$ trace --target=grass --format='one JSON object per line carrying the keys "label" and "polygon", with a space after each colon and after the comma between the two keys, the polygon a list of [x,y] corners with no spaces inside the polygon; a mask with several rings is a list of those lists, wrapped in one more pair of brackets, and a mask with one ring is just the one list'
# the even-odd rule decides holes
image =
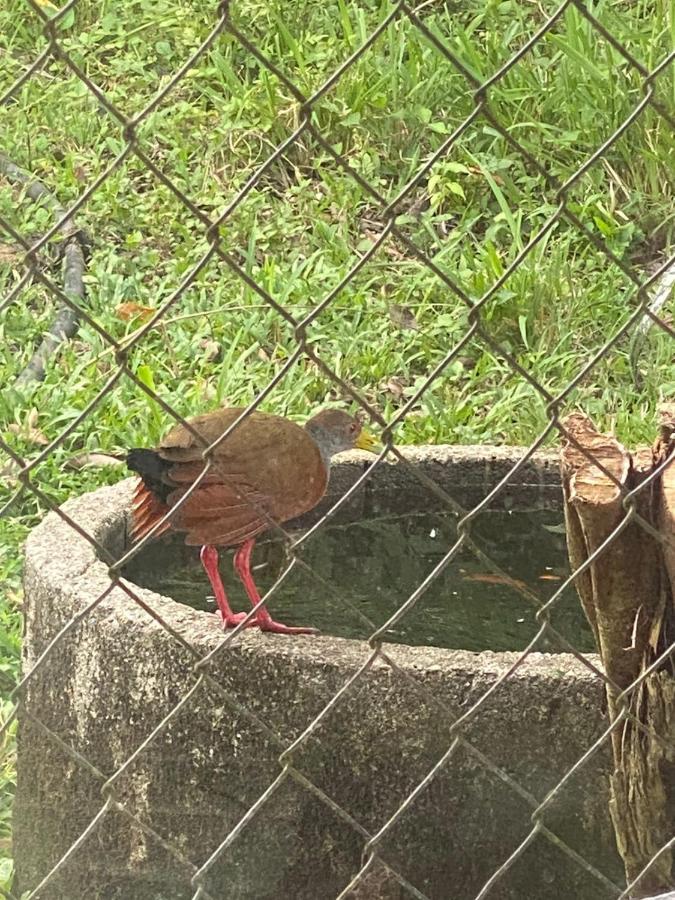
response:
{"label": "grass", "polygon": [[[298,319],[313,310],[380,235],[377,203],[306,129],[265,174],[220,229],[224,244],[242,269]],[[331,146],[390,202],[475,107],[472,86],[411,22],[399,17],[314,107],[313,122]],[[214,217],[299,123],[299,108],[288,88],[227,33],[137,128],[138,147],[203,211]],[[412,195],[397,224],[475,302],[489,290],[557,208],[556,193],[536,167],[479,114]],[[308,336],[319,355],[390,420],[469,327],[467,308],[401,242],[390,238],[309,327]],[[562,217],[483,307],[483,329],[548,391],[558,395],[631,315],[637,302],[629,280],[579,229]],[[128,354],[130,367],[181,414],[251,401],[287,361],[297,345],[293,329],[222,262],[210,261],[155,330]],[[643,96],[640,76],[574,6],[489,91],[491,110],[506,130],[550,175],[565,183],[622,123]],[[132,153],[91,196],[77,220],[94,238],[87,276],[87,310],[117,340],[126,339],[141,323],[116,311],[124,303],[155,309],[164,304],[209,246],[202,225]],[[212,6],[188,0],[83,0],[59,24],[61,46],[118,109],[129,117],[139,113],[210,31]],[[646,276],[673,250],[675,145],[670,125],[649,106],[606,154],[568,187],[567,204],[586,229],[618,259]],[[72,204],[126,146],[121,129],[62,61],[34,75],[0,111],[5,153],[52,188],[63,205]],[[87,324],[51,363],[45,383],[19,391],[11,386],[54,314],[54,299],[36,282],[0,314],[0,428],[5,439],[27,460],[71,423],[116,369],[106,342]],[[545,401],[494,345],[477,336],[423,395],[394,433],[399,442],[528,443],[537,437],[548,421]],[[232,3],[235,24],[306,94],[312,92],[368,37],[393,7],[383,0],[302,2],[293,17],[279,0]],[[169,420],[128,378],[122,378],[75,431],[38,466],[34,479],[54,502],[121,477],[119,468],[70,469],[66,461],[91,450],[112,451],[157,440]],[[667,335],[655,333],[649,343],[642,390],[632,387],[627,339],[621,339],[565,399],[564,410],[579,405],[630,444],[653,440],[656,403],[675,389],[672,346]],[[555,4],[469,0],[464,4],[424,3],[419,13],[426,25],[480,81],[491,76],[539,29]],[[2,604],[0,686],[5,698],[19,666],[20,544],[46,510],[36,497],[25,493],[0,522]],[[646,68],[656,68],[675,44],[675,4],[670,0],[592,3],[593,13]],[[38,20],[24,0],[7,0],[0,11],[0,96],[46,46]],[[301,358],[262,406],[300,419],[322,403],[349,400],[310,359]],[[0,213],[25,235],[45,233],[51,214],[0,178]],[[6,852],[13,778],[11,738],[0,774],[0,853]],[[8,237],[0,249],[0,297],[13,287],[22,273],[20,255]],[[655,79],[656,99],[675,116],[675,65]],[[12,495],[11,474],[5,469],[0,504]]]}

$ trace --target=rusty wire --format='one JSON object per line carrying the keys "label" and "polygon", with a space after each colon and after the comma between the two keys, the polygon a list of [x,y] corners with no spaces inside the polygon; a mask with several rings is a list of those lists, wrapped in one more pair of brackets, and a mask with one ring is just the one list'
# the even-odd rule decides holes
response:
{"label": "rusty wire", "polygon": [[[581,0],[564,0],[532,37],[484,82],[477,79],[407,1],[398,0],[372,34],[308,97],[233,20],[228,0],[214,7],[213,27],[201,44],[141,111],[131,118],[122,113],[65,50],[59,40],[58,23],[79,1],[71,0],[53,17],[38,0],[25,0],[42,23],[47,46],[0,98],[0,106],[10,100],[51,59],[58,59],[86,87],[121,130],[126,146],[38,241],[30,242],[0,215],[0,226],[24,251],[25,273],[0,304],[0,312],[15,303],[32,278],[95,330],[115,357],[116,369],[78,416],[32,460],[24,460],[0,437],[0,447],[16,465],[20,491],[29,490],[79,534],[109,566],[110,585],[59,630],[13,691],[14,709],[0,734],[21,710],[67,757],[101,783],[102,808],[28,896],[35,898],[110,815],[120,815],[166,849],[191,879],[194,900],[210,897],[207,873],[288,779],[324,803],[363,839],[363,864],[338,897],[346,897],[377,863],[383,865],[407,896],[428,900],[425,893],[399,873],[380,851],[383,839],[461,748],[531,807],[531,829],[490,877],[475,900],[482,900],[534,840],[546,838],[620,900],[631,890],[613,882],[549,828],[543,814],[574,774],[605,745],[612,732],[628,721],[661,741],[630,712],[628,700],[640,684],[673,650],[672,645],[624,692],[555,629],[549,615],[562,594],[603,554],[622,530],[634,522],[664,540],[638,513],[636,498],[673,459],[669,459],[630,493],[566,431],[560,417],[573,390],[614,347],[646,317],[673,339],[673,327],[650,309],[650,289],[675,260],[669,260],[647,279],[615,254],[581,222],[567,201],[571,190],[649,106],[673,128],[675,118],[656,95],[655,80],[675,59],[673,52],[651,71],[635,58]],[[363,485],[388,457],[396,460],[459,517],[457,540],[426,578],[381,627],[356,610],[371,632],[361,664],[290,745],[256,714],[233,698],[209,673],[213,658],[226,651],[257,612],[258,606],[205,657],[121,579],[120,572],[161,527],[164,521],[117,560],[36,484],[31,475],[90,416],[121,380],[129,379],[174,421],[188,428],[203,448],[204,467],[197,481],[164,519],[169,519],[218,462],[213,452],[262,402],[303,356],[311,359],[381,429],[384,448],[372,465],[310,530],[295,540],[262,510],[269,525],[285,540],[289,563],[261,602],[268,602],[294,567],[301,567],[333,595],[336,589],[301,557],[303,547]],[[28,686],[63,640],[115,589],[120,589],[193,657],[193,680],[171,710],[113,772],[102,772],[21,705]],[[124,343],[118,341],[42,269],[40,255],[51,238],[68,225],[101,185],[133,154],[198,221],[210,246],[153,316]],[[262,179],[267,170],[307,132],[320,148],[365,191],[379,210],[381,232],[342,280],[299,320],[246,272],[221,242],[219,230]],[[129,354],[164,319],[211,260],[219,259],[293,330],[297,345],[294,353],[227,431],[210,445],[168,403],[129,369]],[[299,125],[261,164],[216,218],[206,215],[141,148],[136,130],[224,35],[236,40],[268,72],[274,74],[296,100]],[[388,28],[399,19],[407,19],[464,79],[473,96],[474,108],[392,200],[387,198],[349,163],[317,127],[315,106]],[[198,692],[208,690],[258,727],[279,750],[280,773],[199,867],[116,796],[116,786],[124,774]],[[395,239],[467,307],[469,326],[389,422],[322,358],[310,335],[311,325],[390,239]],[[556,210],[485,293],[475,301],[410,238],[396,221],[437,161],[449,153],[469,127],[482,117],[544,181],[555,199]],[[627,277],[634,301],[634,312],[556,396],[540,384],[491,333],[482,316],[485,307],[524,260],[563,218]],[[395,444],[394,431],[413,407],[471,340],[480,340],[545,401],[550,421],[519,461],[475,507],[468,511],[410,461]],[[612,134],[562,184],[513,135],[491,107],[490,91],[552,29],[570,7],[574,7],[641,79],[642,97]],[[601,546],[546,599],[509,578],[471,536],[472,524],[556,430],[598,467],[622,493],[625,516]],[[329,713],[354,689],[377,660],[383,663],[437,711],[447,739],[447,750],[374,834],[366,828],[295,765],[296,754],[315,733]],[[502,576],[535,607],[539,630],[513,664],[458,718],[446,704],[392,660],[383,643],[387,630],[410,612],[431,585],[462,550],[470,549],[490,570]],[[550,637],[616,692],[620,714],[544,798],[535,797],[466,736],[466,729],[493,694],[516,672],[545,636]],[[236,478],[221,472],[236,487]],[[7,512],[16,495],[2,509]],[[653,859],[669,849],[671,841]]]}

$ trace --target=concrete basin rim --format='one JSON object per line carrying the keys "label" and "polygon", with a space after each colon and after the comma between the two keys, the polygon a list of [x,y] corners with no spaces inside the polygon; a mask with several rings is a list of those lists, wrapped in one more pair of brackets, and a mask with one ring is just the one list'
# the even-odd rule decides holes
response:
{"label": "concrete basin rim", "polygon": [[[41,582],[41,595],[59,596],[60,602],[69,604],[73,615],[89,604],[109,586],[108,566],[98,558],[94,547],[55,512],[51,512],[29,535],[25,548],[27,574]],[[361,665],[370,649],[366,641],[326,635],[293,637],[262,635],[254,629],[246,629],[235,638],[228,651],[274,654],[283,657],[305,658],[308,664],[348,666]],[[500,652],[488,650],[477,651],[397,644],[383,644],[383,651],[403,668],[431,673],[465,670],[468,678],[478,671],[500,673],[522,655],[516,651]],[[116,530],[124,527],[136,478],[129,478],[68,500],[62,507],[63,512],[104,547]],[[214,625],[213,613],[193,609],[172,598],[124,580],[134,592],[201,653],[207,654],[223,640],[224,632]],[[150,640],[151,632],[159,630],[169,639],[175,639],[120,588],[115,588],[98,608],[97,619],[102,627],[145,629]],[[549,677],[596,677],[570,653],[549,654],[532,651],[514,674]],[[589,654],[588,659],[598,666],[598,658]],[[551,454],[544,454],[548,466]],[[514,456],[518,448],[508,448]]]}

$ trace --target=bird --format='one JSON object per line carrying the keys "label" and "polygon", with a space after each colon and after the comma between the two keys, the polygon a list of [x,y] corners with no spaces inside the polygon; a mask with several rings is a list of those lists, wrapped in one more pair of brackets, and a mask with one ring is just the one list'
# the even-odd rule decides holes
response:
{"label": "bird", "polygon": [[[126,452],[126,466],[140,476],[132,501],[132,541],[141,541],[184,496],[185,500],[170,519],[164,521],[152,537],[158,537],[170,530],[185,533],[185,544],[200,547],[200,560],[210,582],[224,629],[236,627],[248,614],[232,612],[220,574],[218,548],[235,547],[234,568],[253,607],[262,600],[252,577],[251,562],[256,538],[274,523],[281,524],[313,509],[325,494],[333,455],[355,447],[373,453],[377,443],[356,418],[339,409],[326,408],[301,425],[281,416],[255,411],[249,413],[213,451],[211,464],[201,479],[205,466],[203,443],[195,438],[195,431],[208,446],[221,437],[243,412],[242,408],[224,407],[186,419],[192,430],[179,423],[170,429],[155,449],[133,447]],[[263,604],[247,623],[265,632],[292,635],[318,633],[315,628],[291,626],[275,621]]]}

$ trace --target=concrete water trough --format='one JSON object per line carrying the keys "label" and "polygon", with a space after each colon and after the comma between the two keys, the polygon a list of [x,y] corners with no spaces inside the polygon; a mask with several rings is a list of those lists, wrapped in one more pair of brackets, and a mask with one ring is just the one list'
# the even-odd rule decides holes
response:
{"label": "concrete water trough", "polygon": [[[117,587],[90,609],[109,584],[108,570],[87,541],[53,513],[29,537],[26,548],[24,673],[30,671],[58,630],[83,613],[40,666],[23,693],[18,744],[18,780],[14,822],[18,896],[39,884],[94,821],[93,825],[38,894],[44,900],[187,900],[196,895],[192,877],[282,770],[278,758],[366,660],[370,651],[366,641],[327,635],[289,638],[246,631],[198,672],[194,664],[223,640],[214,615],[142,586],[142,558],[134,590],[161,623]],[[378,659],[344,695],[290,759],[293,769],[211,866],[202,881],[207,896],[232,900],[329,900],[338,896],[359,868],[364,842],[387,822],[405,798],[443,756],[456,736],[450,726],[519,658],[516,652],[396,644],[384,648],[397,669]],[[471,900],[532,829],[531,812],[606,728],[601,681],[572,654],[533,653],[461,729],[462,742],[379,843],[379,856],[429,900]],[[622,877],[607,809],[608,756],[600,750],[575,773],[543,814],[544,827],[489,891],[493,900],[603,900],[618,894],[603,877],[619,884]],[[523,453],[515,449],[436,447],[411,449],[407,456],[466,509],[481,500]],[[338,524],[440,511],[445,501],[422,486],[405,465],[384,464],[339,515]],[[128,480],[67,502],[66,513],[118,559],[128,546],[127,518],[134,481]],[[560,522],[560,488],[556,457],[544,453],[530,461],[492,504],[503,510],[548,510]],[[366,459],[359,453],[345,455],[333,469],[329,494],[317,515],[361,475]],[[413,896],[382,867],[353,895],[372,900]],[[190,691],[187,700],[163,727],[152,733]],[[179,549],[171,542],[165,548],[167,567]]]}

